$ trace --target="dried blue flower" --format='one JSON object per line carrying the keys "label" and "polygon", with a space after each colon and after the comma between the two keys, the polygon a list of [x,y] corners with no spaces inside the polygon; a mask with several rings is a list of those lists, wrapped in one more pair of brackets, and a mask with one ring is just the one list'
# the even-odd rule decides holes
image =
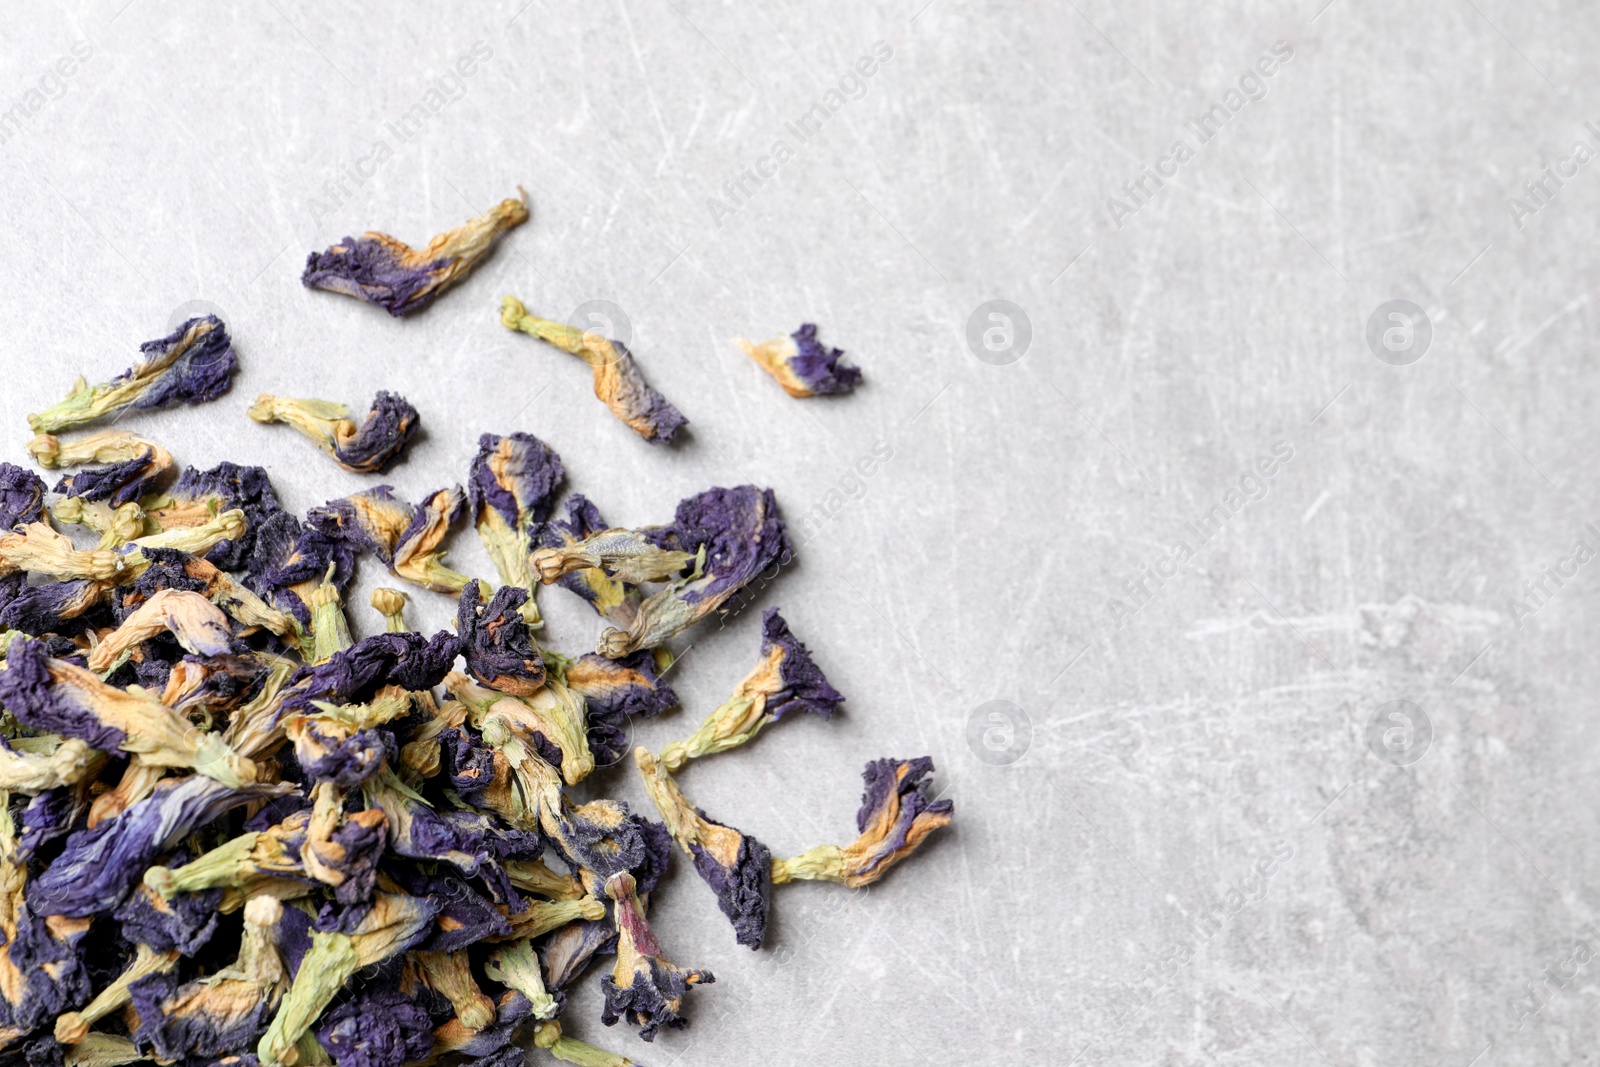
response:
{"label": "dried blue flower", "polygon": [[238,509],[245,513],[246,530],[238,538],[221,541],[207,552],[205,558],[215,566],[228,570],[245,570],[253,553],[260,527],[283,510],[267,475],[261,467],[239,465],[225,461],[205,471],[187,467],[163,496],[144,501],[147,522],[162,530],[198,526],[223,511]]}
{"label": "dried blue flower", "polygon": [[677,696],[662,678],[665,665],[672,662],[664,649],[640,650],[615,661],[590,652],[565,665],[563,673],[566,685],[585,699],[587,707],[587,741],[598,766],[610,766],[625,756],[629,740],[626,723],[633,717],[652,718],[677,705]]}
{"label": "dried blue flower", "polygon": [[364,988],[352,998],[330,1009],[316,1026],[317,1039],[333,1059],[336,1067],[397,1067],[426,1058],[434,1045],[432,1020],[425,1009],[395,989],[378,986]]}
{"label": "dried blue flower", "polygon": [[689,803],[664,765],[642,747],[635,750],[634,759],[649,794],[673,838],[691,858],[698,874],[714,890],[720,908],[734,926],[737,943],[759,949],[765,930],[770,891],[772,858],[769,849],[752,836],[713,820]]}
{"label": "dried blue flower", "polygon": [[80,376],[66,398],[27,419],[34,433],[56,433],[63,429],[93,421],[125,408],[146,409],[162,408],[177,403],[196,403],[212,400],[224,393],[238,364],[225,325],[213,315],[188,320],[167,337],[141,344],[142,357],[132,368],[108,382],[90,386]]}
{"label": "dried blue flower", "polygon": [[125,940],[161,951],[170,951],[191,957],[208,943],[216,931],[220,917],[219,907],[223,894],[220,889],[178,894],[168,900],[144,883],[135,888],[113,914]]}
{"label": "dried blue flower", "polygon": [[247,1053],[282,996],[289,979],[277,938],[284,909],[276,899],[263,896],[252,898],[244,910],[245,923],[238,955],[233,963],[208,976],[181,984],[170,974],[155,975],[134,983],[130,990],[132,1006],[130,1029],[134,1042],[162,1062]]}
{"label": "dried blue flower", "polygon": [[151,696],[110,686],[87,669],[49,656],[41,641],[23,640],[11,643],[4,672],[0,672],[0,701],[21,721],[33,727],[79,738],[97,749],[137,753],[150,766],[191,768],[228,786],[241,786],[256,781],[257,768],[253,762],[236,754],[219,736],[202,732]]}
{"label": "dried blue flower", "polygon": [[438,912],[435,904],[409,895],[379,892],[369,906],[320,919],[313,928],[310,945],[299,962],[293,981],[255,1050],[263,1067],[283,1067],[294,1058],[291,1051],[353,974],[360,970],[406,951],[425,936]]}
{"label": "dried blue flower", "polygon": [[953,815],[953,801],[930,799],[927,777],[934,770],[930,756],[907,760],[881,759],[868,763],[863,773],[865,787],[857,821],[860,837],[848,846],[823,845],[789,859],[775,860],[772,867],[772,884],[783,884],[795,879],[825,879],[855,888],[874,883],[894,865],[915,851],[932,832],[950,823]]}
{"label": "dried blue flower", "polygon": [[369,230],[359,238],[348,237],[324,252],[309,254],[301,280],[306,287],[324,289],[378,304],[396,318],[421,310],[444,291],[464,278],[505,232],[528,220],[526,193],[519,199],[506,199],[484,214],[453,230],[437,235],[424,249],[417,250],[386,234]]}
{"label": "dried blue flower", "polygon": [[807,322],[787,338],[778,338],[759,344],[743,338],[735,338],[734,343],[778,381],[791,397],[805,398],[821,394],[849,393],[858,385],[861,379],[861,369],[840,361],[845,352],[820,344],[816,338],[817,326]]}
{"label": "dried blue flower", "polygon": [[42,466],[52,469],[98,464],[102,466],[63,477],[53,491],[86,501],[106,502],[115,508],[137,502],[152,490],[154,483],[172,466],[172,455],[164,448],[127,431],[105,430],[63,443],[52,434],[39,434],[26,445],[29,454]]}
{"label": "dried blue flower", "polygon": [[[559,585],[588,602],[597,613],[619,626],[626,626],[632,621],[643,598],[638,590],[609,575],[598,566],[564,572],[556,581]],[[539,523],[532,530],[532,542],[536,549],[569,550],[589,538],[609,529],[595,505],[579,493],[568,499],[566,518]]]}
{"label": "dried blue flower", "polygon": [[679,579],[646,599],[627,628],[610,628],[601,635],[599,653],[615,659],[641,648],[652,648],[715,611],[763,572],[783,564],[792,556],[792,546],[772,492],[747,485],[730,489],[718,487],[679,502],[674,523],[651,531],[658,546],[703,555],[703,563],[694,575]]}
{"label": "dried blue flower", "polygon": [[791,631],[775,607],[764,614],[762,652],[758,665],[739,683],[731,697],[711,713],[686,741],[672,743],[663,748],[660,758],[668,770],[676,771],[690,758],[726,751],[752,740],[767,724],[781,720],[787,714],[801,712],[829,718],[845,698],[829,684],[804,644]]}
{"label": "dried blue flower", "polygon": [[457,627],[461,642],[461,651],[470,674],[485,686],[511,695],[532,696],[546,684],[546,668],[539,650],[533,643],[529,628],[520,611],[530,598],[526,589],[510,586],[501,587],[486,606],[481,603],[480,583],[474,579],[464,587],[459,604]]}
{"label": "dried blue flower", "polygon": [[412,691],[430,689],[444,680],[460,650],[460,638],[442,629],[431,637],[415,632],[373,634],[364,638],[307,671],[296,692],[285,703],[286,710],[309,709],[315,700],[333,705],[369,703],[385,685]]}
{"label": "dried blue flower", "polygon": [[592,370],[595,396],[607,405],[613,415],[651,443],[670,443],[688,420],[661,394],[648,384],[628,349],[620,342],[561,323],[531,315],[520,301],[508,295],[502,303],[501,324],[509,329],[527,333],[582,359]]}
{"label": "dried blue flower", "polygon": [[492,745],[503,748],[514,745],[527,754],[515,760],[539,759],[558,769],[568,785],[576,784],[594,770],[594,758],[587,746],[583,700],[554,678],[524,697],[482,687],[459,673],[446,677],[447,690],[467,708],[467,720]]}
{"label": "dried blue flower", "polygon": [[27,861],[20,856],[8,795],[0,792],[0,1048],[6,1048],[67,1009],[82,1003],[89,997],[89,979],[76,947],[89,924],[59,920],[52,909],[41,910],[29,897]]}
{"label": "dried blue flower", "polygon": [[604,977],[601,984],[605,1000],[601,1022],[609,1026],[624,1018],[639,1028],[639,1037],[651,1042],[662,1027],[682,1029],[688,1022],[681,1014],[682,1000],[693,986],[715,982],[709,970],[681,968],[665,958],[659,943],[645,918],[645,908],[637,893],[633,875],[623,872],[607,880],[606,890],[612,901],[618,933],[617,958],[612,974]]}
{"label": "dried blue flower", "polygon": [[327,503],[311,512],[310,522],[327,533],[337,529],[348,542],[375,554],[396,576],[435,591],[458,594],[469,579],[442,565],[444,553],[439,546],[464,507],[464,491],[459,487],[436,491],[414,507],[394,497],[389,486],[382,486]]}
{"label": "dried blue flower", "polygon": [[531,599],[532,585],[528,563],[531,529],[548,519],[551,503],[566,474],[558,454],[533,435],[518,432],[505,436],[482,434],[469,474],[468,497],[475,527],[504,585],[528,589],[531,598],[523,610],[531,625],[539,624],[538,612]]}
{"label": "dried blue flower", "polygon": [[68,838],[63,852],[28,887],[29,904],[41,913],[83,917],[116,908],[159,855],[170,851],[194,830],[208,824],[231,809],[254,800],[289,792],[292,786],[253,784],[233,789],[200,774],[184,778],[161,780],[151,795],[91,829],[75,832]]}
{"label": "dried blue flower", "polygon": [[322,400],[289,398],[266,394],[259,395],[246,414],[257,423],[286,423],[315,443],[344,469],[358,473],[375,473],[383,470],[400,454],[420,427],[417,410],[399,394],[380,390],[376,395],[364,421],[358,425],[351,417],[347,405]]}

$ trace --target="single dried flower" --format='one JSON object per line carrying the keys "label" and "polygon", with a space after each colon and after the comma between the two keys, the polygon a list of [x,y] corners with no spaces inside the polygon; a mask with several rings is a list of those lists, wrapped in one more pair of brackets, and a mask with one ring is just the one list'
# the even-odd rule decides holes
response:
{"label": "single dried flower", "polygon": [[504,233],[529,218],[525,192],[520,199],[506,199],[484,214],[457,228],[435,236],[426,247],[417,250],[386,234],[370,231],[357,238],[347,237],[324,252],[309,254],[301,280],[306,287],[324,289],[378,304],[396,318],[421,310],[445,290],[465,278]]}
{"label": "single dried flower", "polygon": [[514,737],[530,753],[559,769],[568,785],[576,784],[594,770],[594,758],[587,745],[583,699],[553,678],[527,696],[518,696],[484,687],[456,672],[445,679],[447,690],[467,708],[467,720],[491,744],[503,747],[506,740]]}
{"label": "single dried flower", "polygon": [[861,369],[840,361],[845,352],[836,348],[831,349],[816,340],[816,324],[806,323],[788,337],[777,338],[758,344],[743,338],[734,338],[733,342],[766,371],[794,398],[806,398],[822,394],[850,393],[861,381]]}
{"label": "single dried flower", "polygon": [[245,570],[252,556],[260,528],[283,510],[265,470],[257,466],[242,466],[225,461],[205,471],[186,468],[167,493],[143,501],[145,522],[155,531],[198,526],[225,510],[243,510],[247,526],[240,537],[217,543],[204,557],[215,566],[230,570]]}
{"label": "single dried flower", "polygon": [[592,370],[595,396],[606,404],[614,415],[650,443],[670,443],[688,420],[663,396],[648,384],[629,351],[621,342],[530,314],[516,297],[506,296],[502,304],[501,322],[506,328],[529,334],[582,359]]}
{"label": "single dried flower", "polygon": [[480,603],[480,583],[474,579],[464,587],[459,603],[457,627],[468,672],[485,686],[515,696],[533,696],[546,685],[546,668],[539,649],[534,645],[528,626],[520,610],[531,599],[527,589],[508,585],[497,590],[487,605]]}
{"label": "single dried flower", "polygon": [[627,725],[631,718],[652,718],[677,705],[677,696],[662,678],[672,660],[664,648],[640,650],[614,661],[591,652],[564,664],[562,673],[567,686],[583,697],[587,707],[587,740],[598,766],[609,766],[619,761],[626,752],[629,741]]}
{"label": "single dried flower", "polygon": [[668,770],[677,771],[688,759],[729,750],[753,739],[765,726],[795,712],[810,713],[829,719],[844,698],[825,679],[805,645],[792,634],[776,607],[764,614],[762,652],[758,665],[737,685],[731,697],[711,713],[686,741],[672,743],[663,748],[660,758]]}
{"label": "single dried flower", "polygon": [[932,832],[950,823],[953,813],[953,801],[930,799],[927,777],[934,770],[930,756],[907,760],[881,759],[868,763],[863,773],[865,788],[857,820],[860,836],[848,846],[823,845],[791,858],[773,861],[772,884],[784,884],[795,879],[820,879],[834,881],[855,888],[874,883],[894,865],[915,851]]}
{"label": "single dried flower", "polygon": [[153,975],[169,973],[177,964],[180,954],[174,950],[157,950],[145,945],[138,945],[133,959],[125,970],[80,1010],[67,1012],[57,1017],[54,1027],[55,1039],[65,1045],[73,1045],[83,1041],[94,1023],[120,1008],[130,1000],[129,987],[134,983]]}
{"label": "single dried flower", "polygon": [[117,628],[104,636],[90,653],[87,662],[88,669],[105,676],[114,670],[140,645],[161,634],[170,634],[186,652],[209,657],[219,657],[235,651],[235,640],[226,613],[200,593],[168,588],[157,591],[126,616]]}
{"label": "single dried flower", "polygon": [[653,535],[662,547],[703,554],[703,565],[692,575],[675,581],[646,599],[627,628],[610,628],[601,635],[598,651],[609,658],[618,658],[641,648],[652,648],[714,612],[765,571],[787,562],[792,555],[792,547],[772,492],[747,485],[731,489],[715,488],[679,503],[674,523]]}
{"label": "single dried flower", "polygon": [[634,758],[647,791],[675,841],[693,861],[695,869],[717,896],[719,907],[734,927],[737,943],[759,949],[765,930],[771,881],[772,856],[768,848],[752,836],[710,819],[687,800],[665,766],[642,747],[635,749]]}
{"label": "single dried flower", "polygon": [[211,890],[223,890],[217,901],[218,912],[231,913],[254,897],[267,896],[286,901],[309,895],[318,883],[306,872],[302,857],[311,810],[306,808],[263,830],[242,833],[189,862],[176,867],[151,866],[142,873],[143,886],[163,900],[171,902]]}
{"label": "single dried flower", "polygon": [[415,962],[418,976],[425,987],[442,996],[449,1001],[462,1025],[473,1030],[483,1029],[496,1019],[497,1007],[495,1001],[483,993],[474,979],[468,957],[464,950],[448,951],[415,951],[409,958]]}
{"label": "single dried flower", "polygon": [[127,431],[105,430],[62,443],[53,434],[43,433],[35,436],[26,446],[29,453],[41,466],[52,469],[98,464],[102,466],[63,477],[54,491],[92,502],[106,502],[115,508],[138,502],[173,464],[172,455],[164,448]]}
{"label": "single dried flower", "polygon": [[531,1018],[538,1020],[554,1019],[560,1009],[560,1002],[546,990],[539,958],[534,946],[534,938],[525,938],[495,945],[485,961],[485,974],[492,980],[527,997],[531,1006]]}
{"label": "single dried flower", "polygon": [[605,1000],[601,1021],[608,1026],[623,1018],[639,1028],[639,1037],[652,1042],[660,1028],[684,1028],[688,1021],[681,1016],[682,1000],[693,985],[714,983],[714,976],[707,970],[682,968],[667,960],[645,916],[645,906],[638,895],[634,877],[625,871],[607,879],[606,890],[611,899],[618,932],[617,958],[612,974],[601,979]]}
{"label": "single dried flower", "polygon": [[316,444],[343,468],[356,473],[375,473],[383,470],[400,454],[418,430],[419,417],[415,408],[400,395],[381,390],[376,394],[365,420],[359,424],[350,417],[350,410],[346,405],[317,399],[296,399],[264,394],[258,396],[246,414],[257,423],[286,423]]}
{"label": "single dried flower", "polygon": [[533,587],[528,564],[531,530],[548,518],[553,499],[566,474],[558,454],[533,435],[518,432],[503,437],[486,433],[479,438],[479,448],[469,471],[468,494],[475,527],[500,576],[502,584],[527,589],[531,596],[523,611],[530,625],[538,625],[540,620],[532,598]]}
{"label": "single dried flower", "polygon": [[177,403],[197,403],[214,399],[226,391],[238,363],[225,326],[215,315],[189,319],[168,336],[141,344],[142,358],[127,371],[106,383],[90,386],[80,376],[66,398],[27,419],[34,433],[56,433],[63,429],[94,421],[125,408],[144,409],[162,408]]}
{"label": "single dried flower", "polygon": [[331,502],[312,511],[312,521],[326,529],[337,529],[348,542],[375,554],[395,576],[438,592],[459,594],[469,579],[443,565],[442,541],[463,509],[464,492],[459,486],[434,492],[414,507],[393,497],[389,486],[382,486]]}

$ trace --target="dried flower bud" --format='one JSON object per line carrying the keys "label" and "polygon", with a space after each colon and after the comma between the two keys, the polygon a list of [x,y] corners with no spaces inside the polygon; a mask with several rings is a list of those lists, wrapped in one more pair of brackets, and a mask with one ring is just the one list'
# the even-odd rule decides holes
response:
{"label": "dried flower bud", "polygon": [[27,450],[40,465],[52,469],[97,464],[105,465],[64,477],[56,487],[56,492],[87,501],[103,501],[117,507],[136,502],[150,491],[155,481],[172,466],[172,455],[160,446],[126,431],[105,430],[63,443],[49,433],[39,434],[28,443]]}
{"label": "dried flower bud", "polygon": [[168,973],[176,966],[180,954],[174,950],[158,951],[144,945],[138,945],[133,959],[125,970],[80,1010],[65,1013],[57,1017],[54,1027],[55,1039],[65,1045],[74,1045],[84,1040],[93,1024],[130,1001],[129,987],[134,983],[152,975]]}
{"label": "dried flower bud", "polygon": [[409,599],[406,593],[391,588],[381,587],[374,590],[369,601],[372,607],[385,618],[387,633],[404,632],[411,630],[404,618],[403,612]]}
{"label": "dried flower bud", "polygon": [[644,905],[636,892],[634,876],[624,872],[607,879],[606,889],[613,902],[618,934],[617,959],[612,973],[601,980],[605,1001],[601,1021],[609,1026],[622,1018],[639,1027],[639,1037],[651,1042],[660,1028],[684,1028],[688,1022],[680,1014],[684,996],[695,985],[715,982],[710,971],[681,968],[666,959],[645,917]]}
{"label": "dried flower bud", "polygon": [[315,443],[344,469],[357,473],[375,473],[384,469],[399,455],[415,434],[419,419],[416,409],[399,394],[381,391],[376,394],[365,420],[358,425],[350,416],[350,410],[346,405],[317,399],[296,399],[260,394],[247,412],[255,422],[287,424]]}
{"label": "dried flower bud", "polygon": [[139,409],[161,408],[177,403],[197,403],[211,400],[225,392],[238,365],[225,325],[213,315],[188,320],[167,337],[141,344],[142,358],[127,371],[108,382],[91,387],[80,377],[66,398],[27,419],[34,433],[51,433],[90,422],[128,407]]}
{"label": "dried flower bud", "polygon": [[525,938],[494,946],[485,963],[485,974],[492,980],[527,997],[531,1006],[531,1018],[538,1020],[553,1019],[560,1010],[560,1003],[545,988],[539,957],[533,946],[533,938]]}
{"label": "dried flower bud", "polygon": [[475,527],[504,584],[530,590],[530,598],[523,611],[530,625],[539,625],[539,615],[532,599],[532,585],[528,564],[531,529],[547,520],[551,503],[565,476],[560,456],[536,437],[522,432],[503,436],[483,434],[469,473],[468,492]]}
{"label": "dried flower bud", "polygon": [[772,866],[772,884],[783,884],[796,879],[825,879],[856,888],[876,882],[889,868],[912,853],[933,831],[949,824],[953,813],[953,801],[929,799],[926,777],[934,770],[930,756],[906,760],[882,759],[869,762],[864,771],[865,790],[857,821],[860,837],[848,846],[823,845],[790,859],[776,860]]}
{"label": "dried flower bud", "polygon": [[532,696],[546,685],[546,668],[539,650],[534,644],[527,624],[519,610],[530,600],[526,589],[510,586],[501,587],[486,606],[480,602],[480,583],[475,580],[464,586],[459,604],[457,629],[469,673],[486,687],[517,696]]}
{"label": "dried flower bud", "polygon": [[704,554],[702,567],[690,577],[679,579],[645,600],[627,628],[612,628],[602,633],[598,653],[615,659],[641,648],[652,648],[722,607],[727,601],[768,568],[786,563],[793,551],[772,492],[746,485],[731,489],[716,488],[679,502],[674,523],[651,534],[660,546]]}
{"label": "dried flower bud", "polygon": [[666,767],[641,746],[633,754],[645,787],[675,841],[691,858],[697,872],[717,896],[719,907],[734,926],[737,942],[756,950],[764,937],[770,891],[772,856],[767,847],[751,836],[714,821],[688,802]]}
{"label": "dried flower bud", "polygon": [[816,325],[807,322],[788,337],[781,337],[759,344],[737,337],[732,341],[774,378],[791,397],[806,398],[821,394],[849,393],[860,383],[861,369],[840,361],[845,352],[836,348],[830,349],[816,340]]}
{"label": "dried flower bud", "polygon": [[529,218],[525,192],[520,199],[508,199],[457,228],[435,236],[425,248],[417,250],[386,234],[369,230],[359,238],[348,237],[324,252],[309,254],[301,281],[306,287],[328,290],[377,304],[397,318],[422,309],[448,288],[463,279],[490,250],[501,235]]}
{"label": "dried flower bud", "polygon": [[688,420],[663,396],[648,384],[629,351],[622,343],[554,321],[533,316],[516,297],[507,296],[502,303],[501,324],[507,328],[529,334],[582,359],[592,370],[595,395],[608,406],[612,414],[650,443],[670,443]]}
{"label": "dried flower bud", "polygon": [[778,721],[791,712],[805,712],[829,718],[844,698],[825,679],[806,646],[795,637],[775,607],[764,614],[762,652],[758,665],[738,684],[731,697],[711,713],[686,741],[667,745],[660,756],[668,770],[676,771],[690,758],[726,751],[752,739],[769,723]]}

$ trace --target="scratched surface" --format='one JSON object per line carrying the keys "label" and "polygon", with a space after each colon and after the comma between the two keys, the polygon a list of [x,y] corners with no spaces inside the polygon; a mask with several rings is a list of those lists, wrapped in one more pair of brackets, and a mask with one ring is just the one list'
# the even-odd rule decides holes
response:
{"label": "scratched surface", "polygon": [[[571,484],[624,524],[663,521],[680,495],[745,480],[774,487],[804,547],[762,603],[779,604],[850,702],[838,721],[790,723],[683,775],[693,800],[784,853],[852,835],[860,765],[871,756],[932,754],[958,825],[868,893],[801,885],[777,893],[771,947],[743,951],[692,873],[677,871],[653,909],[671,956],[718,975],[690,999],[691,1028],[648,1045],[600,1024],[591,979],[571,1007],[569,1031],[650,1064],[681,1063],[1540,1064],[1591,1061],[1598,1038],[1597,722],[1594,335],[1598,27],[1583,5],[1502,0],[1175,5],[903,2],[743,5],[702,2],[323,4],[278,0],[189,8],[159,0],[63,1],[10,24],[1,42],[6,322],[0,417],[12,440],[81,371],[104,378],[194,300],[216,307],[232,328],[243,366],[231,396],[204,408],[125,420],[192,464],[263,462],[296,509],[372,483],[336,470],[294,434],[243,418],[258,390],[364,403],[378,387],[401,391],[420,407],[426,434],[386,480],[412,498],[461,478],[479,432],[533,431],[565,456]],[[467,284],[410,322],[297,284],[305,253],[371,226],[419,244],[522,184],[535,214]],[[624,327],[649,376],[693,421],[684,446],[653,450],[603,413],[578,363],[496,324],[504,292],[557,319],[593,301]],[[868,384],[849,399],[792,402],[725,339],[785,332],[807,320],[861,362]],[[755,660],[755,612],[679,642],[684,711],[635,731],[653,747],[686,733]],[[581,650],[598,627],[555,590],[545,596],[555,646]],[[464,531],[451,560],[481,574],[487,561]],[[419,592],[418,620],[444,626],[451,605]],[[624,773],[600,786],[645,804]]]}

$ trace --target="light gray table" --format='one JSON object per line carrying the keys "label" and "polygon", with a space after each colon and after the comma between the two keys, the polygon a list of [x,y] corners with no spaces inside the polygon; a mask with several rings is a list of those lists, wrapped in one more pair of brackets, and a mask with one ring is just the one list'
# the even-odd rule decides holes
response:
{"label": "light gray table", "polygon": [[[287,0],[193,7],[156,0],[69,1],[8,20],[1,85],[6,317],[0,420],[20,447],[26,414],[59,396],[77,372],[106,377],[196,300],[221,309],[244,364],[231,396],[206,407],[126,420],[192,464],[261,461],[296,509],[361,487],[288,431],[251,425],[242,412],[258,390],[365,402],[378,387],[400,390],[420,407],[427,433],[388,480],[411,497],[461,478],[479,432],[532,431],[560,450],[578,489],[622,523],[664,521],[676,499],[714,483],[772,485],[805,546],[770,594],[851,701],[841,720],[792,722],[683,776],[695,801],[785,853],[852,835],[860,764],[873,756],[931,754],[958,825],[868,893],[800,885],[777,894],[771,950],[738,949],[708,893],[680,869],[653,912],[673,955],[719,977],[691,998],[692,1027],[647,1045],[599,1025],[592,993],[577,997],[571,1031],[652,1064],[927,1063],[1554,1064],[1594,1055],[1596,912],[1595,567],[1594,463],[1595,212],[1600,185],[1595,127],[1596,23],[1582,5],[1472,0],[1195,5],[898,3],[318,4]],[[467,284],[410,322],[297,284],[305,253],[370,227],[421,243],[521,186],[535,214]],[[651,449],[604,414],[576,362],[496,324],[504,292],[560,319],[595,300],[618,307],[647,374],[694,422],[685,447]],[[866,368],[867,385],[850,399],[791,402],[725,339],[784,332],[811,320]],[[755,612],[695,636],[675,678],[689,710],[636,730],[652,746],[682,734],[754,661]],[[556,590],[545,597],[557,645],[587,646],[596,622]],[[452,605],[419,593],[418,620],[443,626]],[[461,533],[452,560],[486,573],[475,538]],[[851,471],[876,446],[893,452],[867,479]],[[643,794],[619,773],[601,784],[639,805]]]}

